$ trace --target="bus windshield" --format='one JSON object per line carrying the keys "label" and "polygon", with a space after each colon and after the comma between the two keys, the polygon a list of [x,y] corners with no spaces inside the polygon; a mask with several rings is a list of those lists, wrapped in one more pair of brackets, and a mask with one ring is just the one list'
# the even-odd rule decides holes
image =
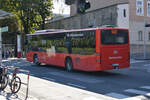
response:
{"label": "bus windshield", "polygon": [[117,45],[122,44],[127,44],[128,42],[128,30],[102,30],[101,33],[101,43],[104,45],[116,45],[119,44]]}

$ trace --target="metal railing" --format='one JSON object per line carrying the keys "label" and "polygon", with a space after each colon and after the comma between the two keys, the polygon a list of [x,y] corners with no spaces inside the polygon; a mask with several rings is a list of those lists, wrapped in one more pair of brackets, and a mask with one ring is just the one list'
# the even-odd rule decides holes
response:
{"label": "metal railing", "polygon": [[144,50],[144,45],[142,44],[138,44],[136,45],[131,45],[130,48],[130,52],[131,58],[136,59],[150,59],[150,45],[146,45],[146,50]]}

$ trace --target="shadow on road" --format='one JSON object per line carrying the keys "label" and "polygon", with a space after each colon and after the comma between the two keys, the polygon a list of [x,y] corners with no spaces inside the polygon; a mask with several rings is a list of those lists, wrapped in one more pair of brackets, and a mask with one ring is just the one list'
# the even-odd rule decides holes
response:
{"label": "shadow on road", "polygon": [[17,94],[15,94],[8,92],[4,91],[0,91],[0,95],[2,99],[3,100],[13,100],[11,99],[23,100],[19,98]]}

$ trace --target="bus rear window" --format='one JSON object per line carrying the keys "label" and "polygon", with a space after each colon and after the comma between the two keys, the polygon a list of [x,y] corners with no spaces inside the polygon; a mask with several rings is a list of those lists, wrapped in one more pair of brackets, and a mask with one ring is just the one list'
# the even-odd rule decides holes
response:
{"label": "bus rear window", "polygon": [[101,40],[102,44],[107,45],[112,45],[123,44],[127,44],[128,42],[128,31],[126,30],[102,30],[101,33]]}

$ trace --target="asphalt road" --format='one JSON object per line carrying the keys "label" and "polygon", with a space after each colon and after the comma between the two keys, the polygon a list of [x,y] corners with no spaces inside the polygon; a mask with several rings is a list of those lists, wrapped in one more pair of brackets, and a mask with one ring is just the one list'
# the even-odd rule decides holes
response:
{"label": "asphalt road", "polygon": [[119,99],[124,99],[137,96],[142,95],[149,99],[150,99],[150,61],[146,60],[131,60],[131,67],[127,69],[117,69],[109,71],[97,72],[87,72],[79,71],[67,72],[64,68],[56,67],[57,66],[44,65],[38,66],[32,63],[25,61],[25,59],[14,59],[3,61],[3,63],[10,66],[11,65],[18,67],[19,67],[22,69],[29,70],[31,74],[31,76],[37,77],[41,79],[42,79],[72,87],[78,88],[92,92],[100,94],[107,96],[113,97]]}

